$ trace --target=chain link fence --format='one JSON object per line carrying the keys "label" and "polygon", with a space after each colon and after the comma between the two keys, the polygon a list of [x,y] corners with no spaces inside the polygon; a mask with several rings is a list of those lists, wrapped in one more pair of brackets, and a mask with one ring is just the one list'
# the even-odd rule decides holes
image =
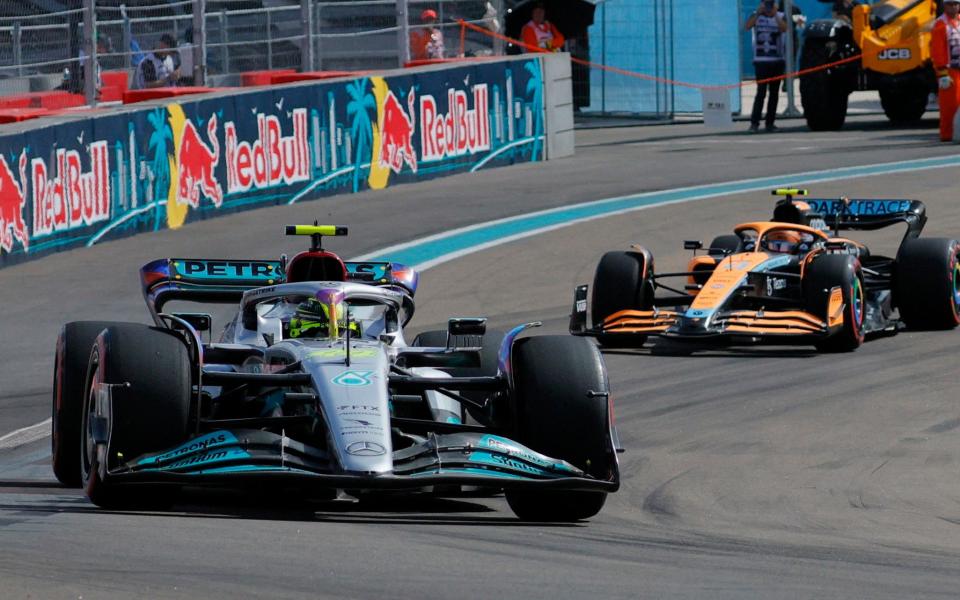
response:
{"label": "chain link fence", "polygon": [[[138,65],[160,46],[169,45],[169,68],[180,76],[171,85],[241,86],[242,74],[254,71],[360,71],[396,68],[411,60],[503,55],[503,43],[492,36],[461,28],[459,19],[502,33],[504,12],[519,0],[0,0],[0,102],[14,95],[56,90],[84,95],[87,102],[118,100],[124,89],[135,84]],[[84,76],[89,64],[96,77]]]}

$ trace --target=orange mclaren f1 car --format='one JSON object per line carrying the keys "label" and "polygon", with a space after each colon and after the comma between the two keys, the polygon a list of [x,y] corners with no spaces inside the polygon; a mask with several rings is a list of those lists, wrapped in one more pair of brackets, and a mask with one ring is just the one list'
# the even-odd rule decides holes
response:
{"label": "orange mclaren f1 car", "polygon": [[[794,196],[806,196],[806,190],[786,189],[772,192],[779,197],[772,221],[736,225],[733,234],[716,237],[706,250],[698,240],[683,243],[694,255],[683,272],[657,273],[651,252],[636,244],[630,250],[606,252],[595,271],[590,310],[592,326],[587,325],[588,285],[577,286],[570,328],[572,334],[594,336],[606,347],[637,347],[653,336],[700,342],[813,344],[822,351],[851,351],[860,346],[866,335],[896,331],[902,324],[911,329],[951,329],[960,324],[960,242],[954,239],[918,237],[926,221],[925,206],[918,200],[880,199],[837,199],[795,200]],[[895,257],[877,256],[861,243],[840,236],[843,230],[876,230],[900,223],[906,224],[906,231]]]}

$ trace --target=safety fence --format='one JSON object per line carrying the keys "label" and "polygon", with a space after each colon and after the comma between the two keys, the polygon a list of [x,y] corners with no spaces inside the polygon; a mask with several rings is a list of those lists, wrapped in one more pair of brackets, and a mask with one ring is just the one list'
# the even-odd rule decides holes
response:
{"label": "safety fence", "polygon": [[[130,75],[146,54],[158,48],[165,38],[172,40],[175,52],[171,58],[183,79],[179,84],[236,85],[242,72],[277,69],[312,70],[375,70],[401,66],[411,57],[411,41],[428,29],[455,38],[458,18],[492,28],[499,27],[498,15],[504,11],[502,0],[221,0],[0,0],[0,95],[60,88],[89,94],[88,103],[95,101],[100,80],[88,87],[84,73],[88,60],[98,71],[125,70]],[[484,36],[472,36],[464,50],[466,56],[489,56],[503,52]],[[456,44],[430,57],[455,57]],[[423,18],[425,10],[437,15],[431,21]]]}
{"label": "safety fence", "polygon": [[67,249],[162,228],[178,228],[186,222],[267,205],[289,204],[337,193],[354,192],[522,162],[543,160],[553,150],[550,106],[545,97],[561,95],[550,87],[554,79],[569,85],[569,69],[556,73],[560,57],[518,57],[390,72],[384,74],[192,97],[49,124],[19,124],[20,131],[0,136],[0,267]]}

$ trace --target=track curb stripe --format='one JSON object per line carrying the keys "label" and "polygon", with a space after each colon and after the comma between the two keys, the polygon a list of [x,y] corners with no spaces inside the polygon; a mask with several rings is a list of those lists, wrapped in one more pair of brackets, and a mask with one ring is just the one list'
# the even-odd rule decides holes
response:
{"label": "track curb stripe", "polygon": [[361,261],[379,261],[388,260],[403,263],[422,271],[469,254],[510,242],[588,221],[655,207],[765,189],[871,176],[960,166],[960,154],[950,156],[902,161],[873,165],[846,167],[688,187],[611,198],[533,212],[463,227],[377,250],[351,259]]}

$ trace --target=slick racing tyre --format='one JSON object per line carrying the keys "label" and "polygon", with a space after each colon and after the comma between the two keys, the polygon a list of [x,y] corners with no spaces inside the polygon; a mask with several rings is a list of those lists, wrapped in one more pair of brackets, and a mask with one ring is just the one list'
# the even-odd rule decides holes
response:
{"label": "slick racing tyre", "polygon": [[815,344],[818,350],[826,352],[846,352],[855,350],[863,343],[864,337],[863,326],[866,309],[865,294],[859,260],[855,257],[845,254],[827,254],[815,257],[808,267],[803,282],[803,288],[807,302],[808,311],[829,323],[831,317],[828,313],[830,296],[833,289],[839,287],[841,291],[843,307],[842,322],[838,330],[827,338]]}
{"label": "slick racing tyre", "polygon": [[[81,466],[84,490],[91,501],[99,507],[114,509],[158,509],[170,506],[176,489],[164,486],[126,486],[114,484],[109,477],[102,477],[101,472],[149,452],[163,451],[187,439],[191,394],[191,363],[186,345],[173,332],[144,325],[108,326],[96,339],[90,356],[85,385],[81,453]],[[106,428],[109,441],[107,455],[101,458],[95,439],[93,427],[97,413],[96,384],[114,384]],[[100,465],[104,457],[108,464]]]}
{"label": "slick racing tyre", "polygon": [[[488,330],[483,336],[471,336],[457,335],[451,341],[451,347],[481,347],[480,365],[476,367],[462,367],[443,369],[455,377],[491,377],[497,375],[499,348],[506,333],[496,330]],[[467,410],[471,417],[479,423],[488,426],[493,426],[499,421],[510,418],[504,409],[495,402],[491,402],[485,411],[467,405]],[[417,347],[445,347],[447,343],[447,330],[430,330],[418,334],[411,345]],[[463,396],[482,403],[488,396],[487,392],[467,390],[460,392]]]}
{"label": "slick racing tyre", "polygon": [[901,319],[910,329],[953,329],[960,323],[960,263],[959,259],[960,241],[941,238],[907,239],[901,247],[896,261],[895,276],[895,301],[899,309]]}
{"label": "slick racing tyre", "polygon": [[51,450],[53,471],[59,481],[68,487],[80,487],[82,479],[81,470],[81,445],[82,415],[84,399],[84,382],[92,346],[98,334],[110,324],[122,328],[138,325],[93,321],[69,322],[61,329],[57,342],[53,382],[51,428]]}
{"label": "slick racing tyre", "polygon": [[[604,254],[597,267],[592,287],[591,316],[593,327],[597,327],[609,316],[620,311],[630,309],[651,309],[653,299],[653,286],[650,277],[653,265],[644,266],[645,257],[639,253],[620,251],[611,251]],[[641,347],[647,336],[631,334],[599,334],[596,339],[603,345],[610,347]]]}
{"label": "slick racing tyre", "polygon": [[[552,458],[563,459],[601,481],[614,481],[618,478],[617,464],[611,438],[611,420],[607,381],[601,356],[596,346],[583,338],[568,336],[537,336],[519,340],[514,348],[512,360],[515,388],[513,392],[517,420],[516,435],[517,441]],[[600,511],[606,499],[606,492],[580,491],[539,491],[529,490],[506,490],[506,498],[513,512],[522,520],[571,522],[591,518]]]}

